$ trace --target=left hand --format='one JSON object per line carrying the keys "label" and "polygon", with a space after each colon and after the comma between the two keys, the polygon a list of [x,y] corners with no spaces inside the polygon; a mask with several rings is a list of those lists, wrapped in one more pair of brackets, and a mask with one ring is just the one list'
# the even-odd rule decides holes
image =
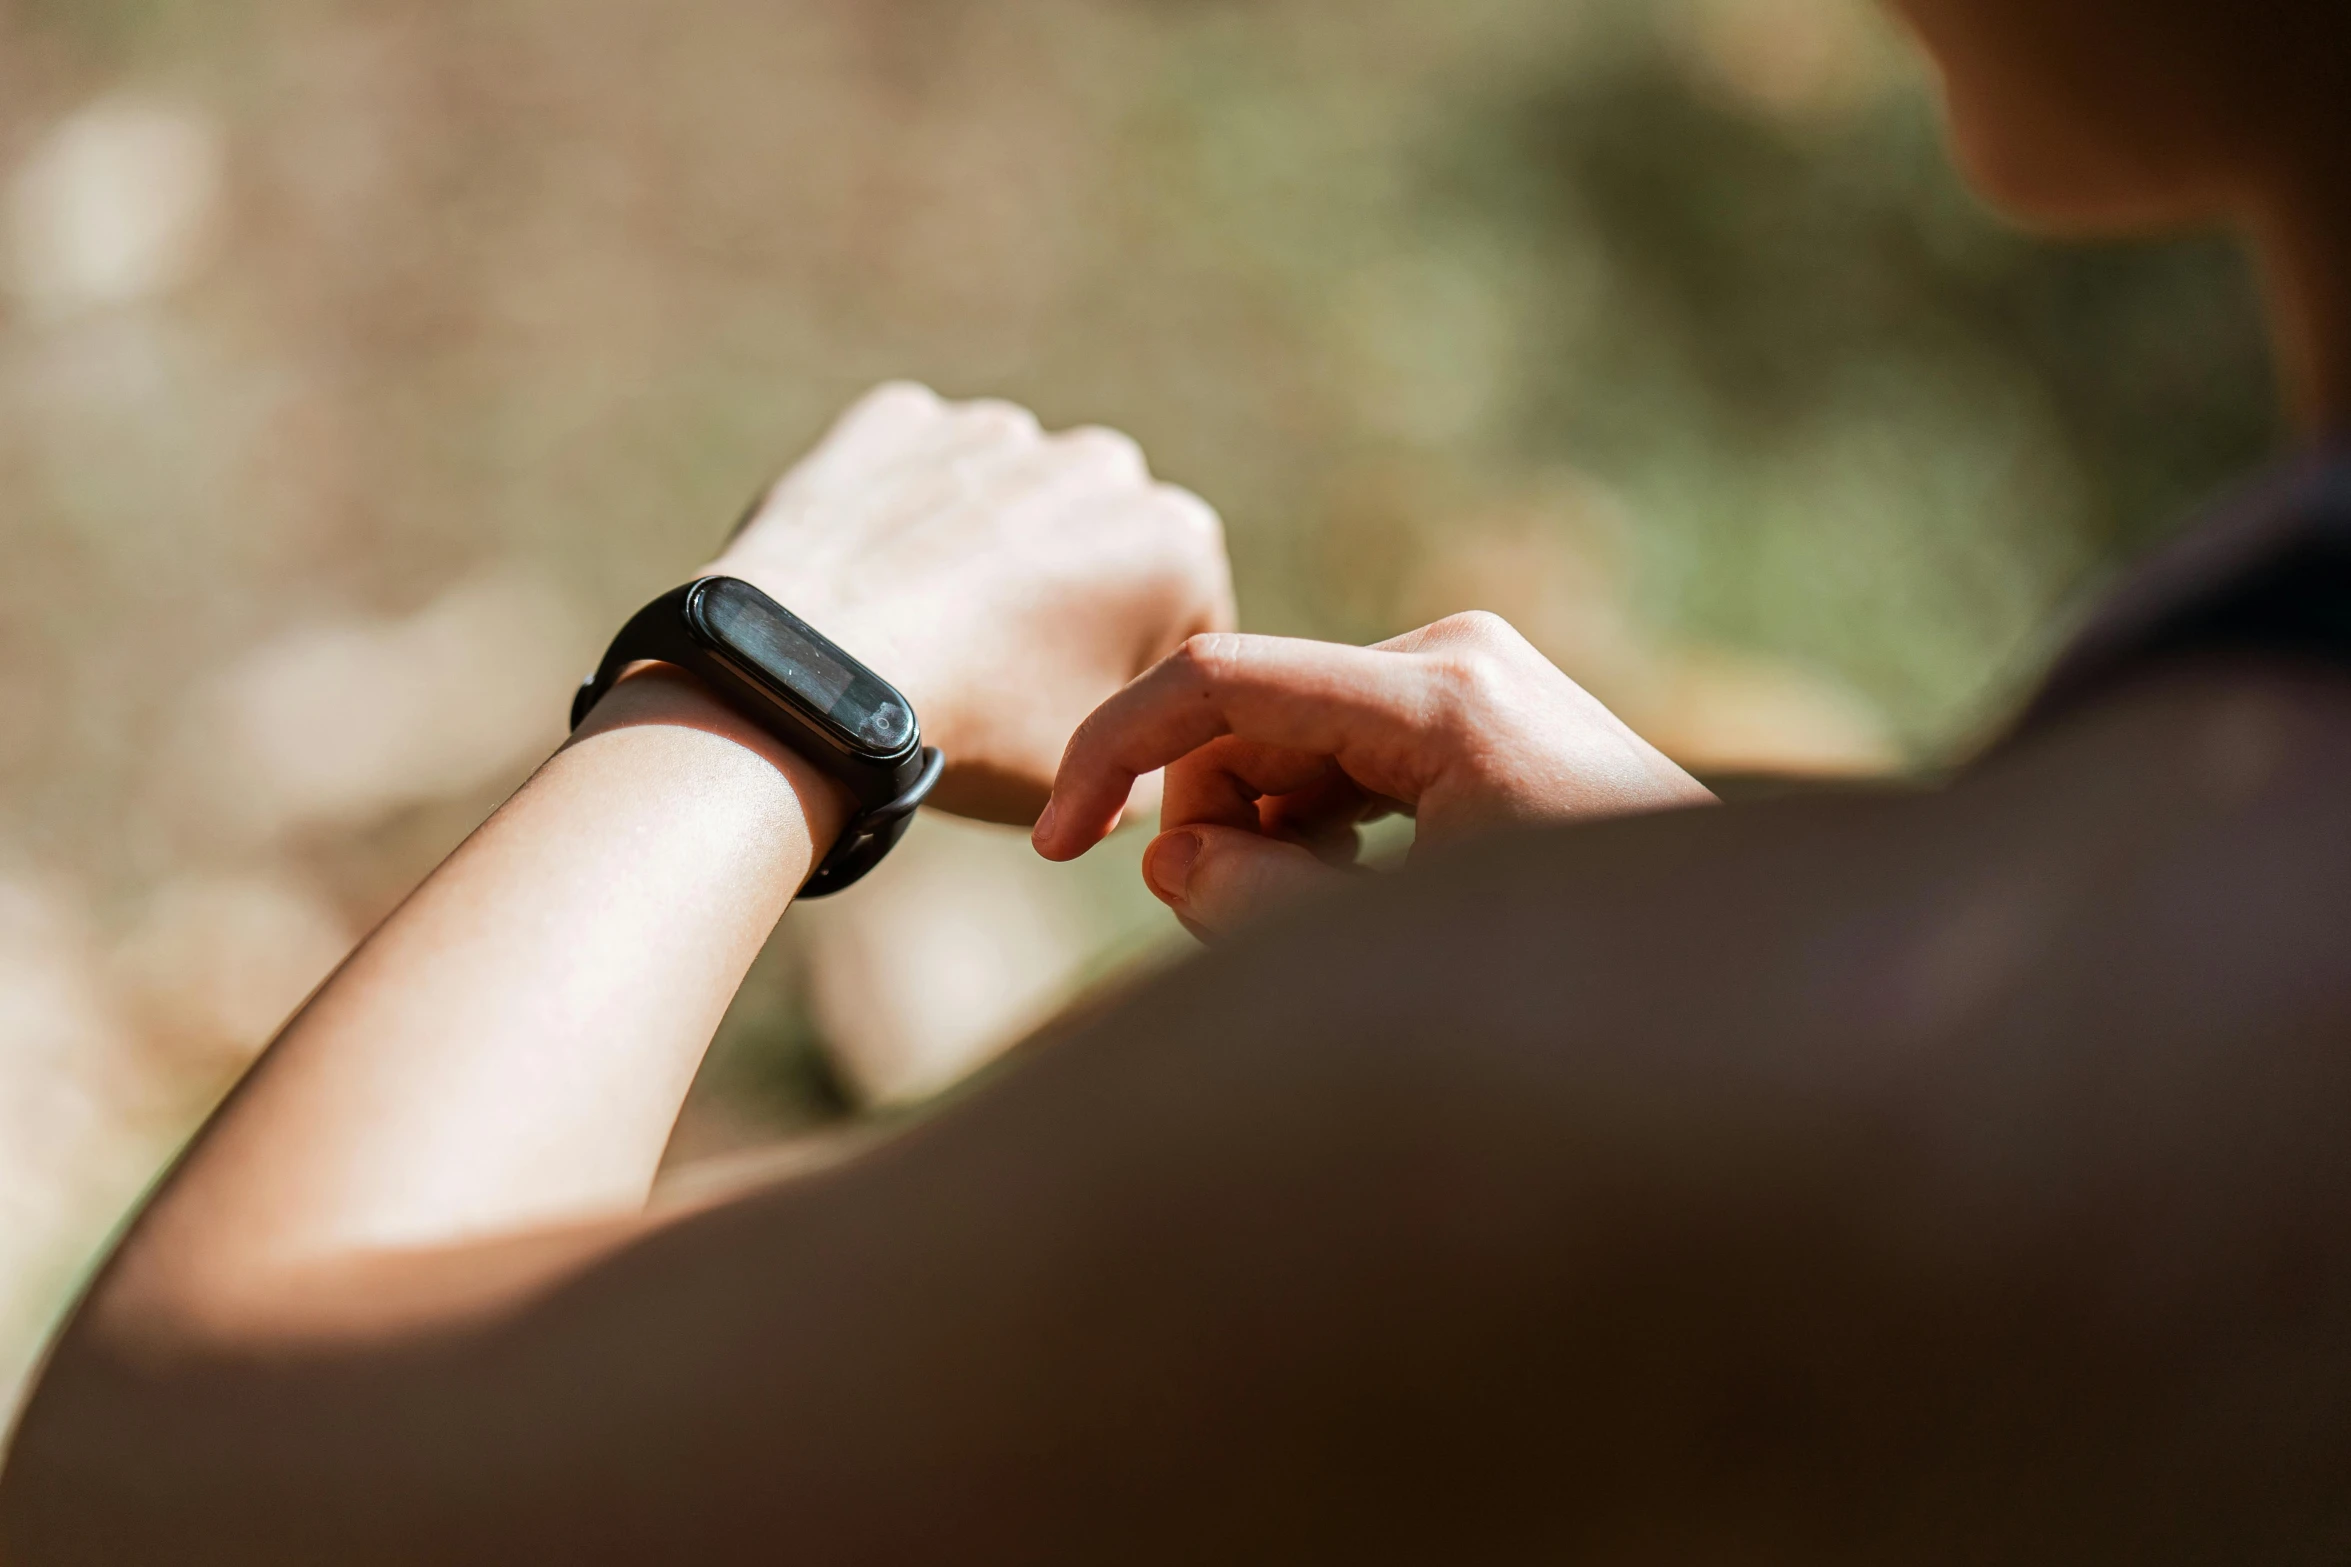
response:
{"label": "left hand", "polygon": [[1162,834],[1145,853],[1146,880],[1198,936],[1220,933],[1299,893],[1331,884],[1355,857],[1358,823],[1400,810],[1417,816],[1417,843],[1435,844],[1509,826],[1629,814],[1712,802],[1712,795],[1549,662],[1498,616],[1470,612],[1368,648],[1242,634],[1199,636],[1088,717],[1072,739],[1034,845],[1049,860],[1075,859],[1112,829],[1137,775],[1166,768]]}
{"label": "left hand", "polygon": [[1194,494],[1153,480],[1140,449],[1125,435],[1095,427],[1048,435],[1029,412],[1005,402],[948,403],[923,387],[892,383],[872,392],[847,412],[815,451],[781,479],[710,570],[751,581],[896,685],[914,704],[926,743],[942,749],[949,768],[932,802],[959,814],[1026,825],[1044,806],[1064,744],[1085,714],[1191,635],[1231,625],[1234,594],[1218,515]]}

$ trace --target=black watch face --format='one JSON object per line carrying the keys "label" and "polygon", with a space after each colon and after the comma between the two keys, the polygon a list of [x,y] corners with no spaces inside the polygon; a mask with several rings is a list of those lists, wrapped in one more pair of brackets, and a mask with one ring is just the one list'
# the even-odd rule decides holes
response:
{"label": "black watch face", "polygon": [[917,739],[916,718],[907,702],[896,690],[758,589],[733,578],[711,578],[695,592],[688,610],[708,637],[750,675],[775,690],[852,753],[878,762],[902,757]]}

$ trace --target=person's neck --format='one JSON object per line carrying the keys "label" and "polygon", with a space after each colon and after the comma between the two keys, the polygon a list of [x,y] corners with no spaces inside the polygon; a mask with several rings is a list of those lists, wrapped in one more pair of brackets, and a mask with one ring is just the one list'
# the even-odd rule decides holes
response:
{"label": "person's neck", "polygon": [[2253,227],[2265,277],[2280,370],[2290,412],[2306,438],[2351,440],[2351,164],[2300,181],[2267,204]]}

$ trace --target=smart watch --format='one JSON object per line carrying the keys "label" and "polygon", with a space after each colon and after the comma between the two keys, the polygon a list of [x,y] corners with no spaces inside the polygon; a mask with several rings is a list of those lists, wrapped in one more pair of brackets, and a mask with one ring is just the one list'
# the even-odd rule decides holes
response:
{"label": "smart watch", "polygon": [[905,696],[761,590],[734,577],[701,577],[651,602],[625,625],[574,699],[570,719],[574,729],[635,662],[656,661],[686,669],[739,712],[845,787],[856,803],[857,813],[800,891],[802,899],[836,893],[861,878],[893,848],[944,770],[941,752],[922,746],[917,716]]}

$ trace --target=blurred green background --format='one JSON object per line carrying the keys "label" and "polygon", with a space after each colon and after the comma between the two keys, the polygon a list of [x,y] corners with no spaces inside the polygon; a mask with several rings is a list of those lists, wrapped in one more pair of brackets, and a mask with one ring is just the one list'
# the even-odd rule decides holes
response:
{"label": "blurred green background", "polygon": [[[1927,77],[1874,11],[1842,0],[0,0],[0,169],[7,179],[0,350],[0,1395],[117,1214],[299,996],[556,741],[570,683],[625,612],[702,560],[744,501],[870,382],[900,375],[1031,403],[1051,424],[1118,424],[1226,515],[1252,628],[1366,641],[1464,607],[1497,609],[1666,748],[1702,770],[1862,773],[1935,768],[1995,726],[2086,593],[2276,440],[2255,301],[2239,261],[2217,241],[2063,251],[2004,232],[1960,189],[1939,148]],[[788,919],[729,1022],[678,1137],[681,1161],[939,1089],[1073,991],[1173,947],[1123,842],[1070,871],[1036,863],[1015,836],[930,822],[867,888]]]}

